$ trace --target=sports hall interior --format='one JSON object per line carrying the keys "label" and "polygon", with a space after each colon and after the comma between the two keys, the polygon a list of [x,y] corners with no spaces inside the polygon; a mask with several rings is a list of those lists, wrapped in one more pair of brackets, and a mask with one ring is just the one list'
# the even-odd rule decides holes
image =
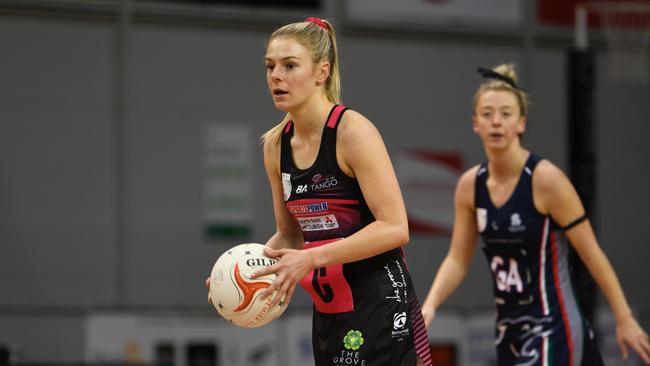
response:
{"label": "sports hall interior", "polygon": [[[602,247],[617,273],[630,304],[644,329],[650,329],[650,174],[648,159],[650,155],[650,67],[645,60],[646,76],[613,77],[611,43],[597,14],[589,13],[586,51],[593,57],[581,88],[572,83],[571,55],[576,51],[575,0],[307,0],[303,1],[149,0],[0,0],[0,355],[0,364],[78,365],[121,364],[196,366],[310,365],[311,299],[300,289],[284,315],[263,329],[239,329],[222,320],[208,302],[204,281],[217,257],[228,248],[243,242],[264,243],[275,231],[271,194],[263,163],[260,136],[284,117],[275,109],[267,88],[263,60],[267,38],[278,26],[314,16],[330,20],[336,29],[339,48],[343,104],[366,115],[381,132],[401,184],[407,210],[422,210],[421,226],[413,227],[405,252],[417,295],[422,301],[449,246],[454,183],[460,172],[486,159],[480,140],[472,130],[472,97],[482,79],[475,69],[513,62],[532,103],[523,144],[568,172],[576,167],[588,170],[580,185],[588,191],[589,214]],[[440,365],[494,365],[492,279],[479,248],[467,278],[441,309],[429,332]],[[611,312],[599,290],[592,288],[596,329],[604,356],[611,365],[638,365],[638,358],[620,361]],[[218,152],[225,145],[237,156],[234,176],[208,174],[228,158]],[[209,200],[210,191],[234,188],[239,200]],[[585,147],[588,159],[571,157],[571,148]],[[413,158],[413,150],[437,157],[424,161]],[[648,37],[634,52],[648,52]],[[420,177],[430,185],[417,186]],[[568,132],[578,123],[578,134]]]}

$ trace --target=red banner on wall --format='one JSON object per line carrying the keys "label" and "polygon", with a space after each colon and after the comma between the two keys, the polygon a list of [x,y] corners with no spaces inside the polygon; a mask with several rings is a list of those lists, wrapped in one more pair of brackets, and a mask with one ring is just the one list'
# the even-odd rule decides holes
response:
{"label": "red banner on wall", "polygon": [[463,171],[463,160],[460,153],[452,152],[444,152],[419,149],[404,148],[399,153],[396,160],[397,172],[408,215],[410,231],[414,234],[440,236],[450,236],[453,223],[454,211],[453,200],[456,183]]}

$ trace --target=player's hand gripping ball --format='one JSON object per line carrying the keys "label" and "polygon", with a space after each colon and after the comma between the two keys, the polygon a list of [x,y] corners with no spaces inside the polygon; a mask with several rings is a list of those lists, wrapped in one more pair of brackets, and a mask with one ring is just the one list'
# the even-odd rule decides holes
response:
{"label": "player's hand gripping ball", "polygon": [[286,309],[286,305],[282,302],[272,308],[270,304],[275,294],[261,300],[261,292],[270,286],[277,276],[275,273],[252,279],[251,275],[258,269],[275,264],[277,260],[268,257],[263,253],[264,245],[255,243],[248,243],[238,245],[224,252],[217,260],[212,269],[210,281],[210,296],[213,304],[220,315],[228,321],[238,326],[250,328],[259,327],[277,319]]}

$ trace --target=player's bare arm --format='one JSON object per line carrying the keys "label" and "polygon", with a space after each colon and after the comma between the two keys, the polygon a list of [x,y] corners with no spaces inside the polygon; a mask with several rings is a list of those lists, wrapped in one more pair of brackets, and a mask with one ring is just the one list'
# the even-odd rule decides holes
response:
{"label": "player's bare arm", "polygon": [[336,243],[313,249],[317,267],[360,260],[376,255],[406,244],[409,238],[406,212],[397,179],[385,145],[376,127],[362,115],[354,111],[348,111],[343,117],[338,133],[337,159],[342,170],[347,174],[357,179],[367,204],[376,220],[356,233]]}
{"label": "player's bare arm", "polygon": [[456,289],[464,279],[471,265],[474,255],[476,244],[477,234],[474,204],[474,187],[475,177],[479,166],[475,166],[464,173],[459,180],[456,189],[454,199],[454,223],[450,248],[436,275],[428,295],[422,307],[425,323],[428,327],[434,318],[437,309]]}
{"label": "player's bare arm", "polygon": [[[567,237],[596,282],[603,292],[609,303],[617,323],[617,340],[624,358],[628,358],[628,347],[634,349],[637,353],[646,363],[650,363],[650,341],[648,336],[635,319],[629,306],[616,273],[598,243],[591,224],[588,220],[583,220],[566,231]],[[534,181],[534,188],[538,196],[539,209],[547,210],[557,223],[564,227],[578,220],[585,215],[585,210],[575,189],[564,173],[558,168],[548,161],[542,161],[535,172]]]}

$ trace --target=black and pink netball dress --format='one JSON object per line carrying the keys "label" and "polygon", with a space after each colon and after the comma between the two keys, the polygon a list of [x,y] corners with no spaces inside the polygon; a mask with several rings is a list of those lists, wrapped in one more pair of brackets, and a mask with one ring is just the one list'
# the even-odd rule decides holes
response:
{"label": "black and pink netball dress", "polygon": [[[301,285],[310,293],[314,304],[313,327],[313,344],[316,366],[358,365],[375,366],[415,366],[417,357],[421,358],[425,365],[431,365],[428,340],[419,305],[401,249],[395,249],[364,260],[316,269],[301,281]],[[325,245],[353,234],[375,220],[366,203],[357,181],[344,173],[338,165],[336,156],[337,128],[346,107],[337,104],[331,110],[325,125],[317,158],[311,167],[303,170],[296,167],[292,157],[291,139],[293,135],[293,123],[288,121],[283,133],[281,144],[281,172],[286,206],[301,228],[306,241],[305,248]]]}

